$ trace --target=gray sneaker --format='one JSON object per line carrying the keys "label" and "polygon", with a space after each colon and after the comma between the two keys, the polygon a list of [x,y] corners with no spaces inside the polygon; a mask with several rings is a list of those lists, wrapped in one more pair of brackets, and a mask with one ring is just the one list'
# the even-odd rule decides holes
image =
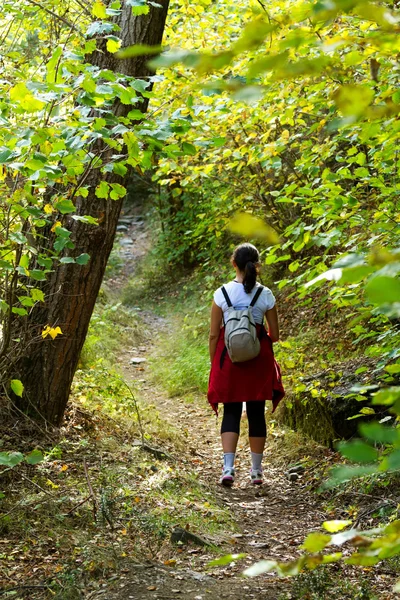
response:
{"label": "gray sneaker", "polygon": [[261,485],[263,482],[263,471],[260,469],[251,469],[250,474],[251,483],[254,485]]}
{"label": "gray sneaker", "polygon": [[233,485],[235,477],[235,470],[232,468],[224,468],[222,474],[220,481],[220,484],[224,486],[230,487]]}

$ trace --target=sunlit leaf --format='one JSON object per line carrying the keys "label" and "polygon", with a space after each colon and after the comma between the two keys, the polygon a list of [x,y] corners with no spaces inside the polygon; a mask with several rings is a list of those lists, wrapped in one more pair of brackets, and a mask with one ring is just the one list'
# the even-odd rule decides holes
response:
{"label": "sunlit leaf", "polygon": [[275,244],[279,242],[279,237],[275,230],[266,223],[263,220],[248,213],[244,213],[240,212],[235,214],[229,221],[229,228],[232,232],[248,239],[257,238],[265,240],[271,244]]}
{"label": "sunlit leaf", "polygon": [[223,566],[244,558],[248,555],[242,553],[240,554],[229,554],[213,560],[208,563],[207,566],[211,567],[218,566]]}
{"label": "sunlit leaf", "polygon": [[10,386],[15,395],[22,397],[24,391],[24,387],[21,381],[15,379],[10,381]]}
{"label": "sunlit leaf", "polygon": [[247,568],[243,573],[246,577],[254,577],[271,571],[275,569],[277,565],[277,561],[267,560],[262,560]]}
{"label": "sunlit leaf", "polygon": [[315,532],[317,533],[310,533],[304,542],[301,547],[308,552],[315,553],[320,551],[324,549],[331,540],[331,536],[321,533]]}
{"label": "sunlit leaf", "polygon": [[352,522],[349,520],[330,520],[332,521],[327,521],[323,522],[323,527],[330,533],[335,533],[349,526]]}

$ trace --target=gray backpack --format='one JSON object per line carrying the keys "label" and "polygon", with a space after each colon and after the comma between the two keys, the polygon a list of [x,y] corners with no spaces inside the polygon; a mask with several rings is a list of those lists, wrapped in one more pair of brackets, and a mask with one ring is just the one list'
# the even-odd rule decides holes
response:
{"label": "gray backpack", "polygon": [[233,363],[246,361],[256,357],[260,352],[260,342],[257,335],[256,325],[254,319],[251,308],[254,307],[264,288],[262,285],[257,289],[256,293],[249,306],[245,309],[237,310],[233,307],[228,294],[224,286],[221,289],[229,308],[228,316],[224,323],[225,329],[224,340],[227,351]]}

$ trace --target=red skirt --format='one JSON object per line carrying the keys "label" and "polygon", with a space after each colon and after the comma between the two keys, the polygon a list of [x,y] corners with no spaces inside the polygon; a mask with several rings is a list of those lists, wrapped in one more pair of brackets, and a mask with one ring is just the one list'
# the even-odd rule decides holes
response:
{"label": "red skirt", "polygon": [[221,329],[210,373],[208,391],[208,400],[214,410],[218,415],[218,403],[226,403],[270,400],[273,404],[273,412],[285,394],[281,379],[280,369],[274,357],[272,342],[263,325],[257,325],[261,348],[258,356],[248,361],[237,363],[232,362],[225,348],[224,337],[224,328]]}

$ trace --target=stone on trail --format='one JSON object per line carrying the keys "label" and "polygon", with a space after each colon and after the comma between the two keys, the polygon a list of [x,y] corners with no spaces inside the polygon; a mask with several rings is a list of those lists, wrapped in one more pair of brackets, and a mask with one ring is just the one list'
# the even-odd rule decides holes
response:
{"label": "stone on trail", "polygon": [[146,362],[146,358],[142,357],[134,357],[130,359],[130,364],[139,364],[145,362]]}
{"label": "stone on trail", "polygon": [[133,240],[131,238],[125,237],[121,239],[120,242],[119,242],[121,246],[128,246],[133,245]]}

